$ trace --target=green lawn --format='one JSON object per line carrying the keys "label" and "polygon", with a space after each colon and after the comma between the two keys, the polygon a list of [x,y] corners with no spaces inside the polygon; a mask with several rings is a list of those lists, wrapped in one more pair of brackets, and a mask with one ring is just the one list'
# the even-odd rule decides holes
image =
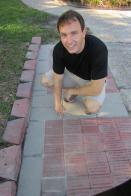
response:
{"label": "green lawn", "polygon": [[[45,43],[53,42],[59,37],[54,27],[50,27],[49,23],[53,20],[56,20],[56,17],[43,12],[38,11],[27,7],[19,0],[0,0],[0,137],[1,137],[3,131],[6,125],[6,121],[11,119],[10,114],[11,109],[14,101],[17,87],[25,59],[25,55],[27,51],[28,45],[31,40],[32,36],[41,36]],[[1,138],[0,139],[0,145],[3,145]],[[48,24],[48,29],[47,27]]]}

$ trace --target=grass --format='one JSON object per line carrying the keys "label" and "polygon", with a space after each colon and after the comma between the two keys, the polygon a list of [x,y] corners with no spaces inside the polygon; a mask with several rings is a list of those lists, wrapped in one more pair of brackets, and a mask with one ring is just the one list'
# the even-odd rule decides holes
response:
{"label": "grass", "polygon": [[30,41],[33,36],[41,36],[45,43],[54,42],[58,38],[58,34],[53,26],[50,27],[50,23],[52,20],[56,20],[56,17],[43,12],[41,12],[26,6],[19,0],[0,0],[0,146],[2,147],[4,144],[1,137],[4,130],[7,122],[10,118],[10,114],[13,103],[16,97],[15,97],[17,86],[19,82],[19,79],[25,59],[25,55]]}

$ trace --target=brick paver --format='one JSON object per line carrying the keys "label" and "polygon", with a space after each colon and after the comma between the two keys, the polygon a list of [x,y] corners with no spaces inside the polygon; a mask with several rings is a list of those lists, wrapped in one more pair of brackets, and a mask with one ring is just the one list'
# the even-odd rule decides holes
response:
{"label": "brick paver", "polygon": [[28,82],[26,83],[20,83],[18,86],[16,95],[17,97],[26,98],[31,98],[32,94],[32,82]]}
{"label": "brick paver", "polygon": [[10,146],[12,147],[5,148],[1,150],[0,151],[0,178],[2,178],[8,180],[12,180],[16,181],[19,173],[21,162],[21,146]]}
{"label": "brick paver", "polygon": [[3,139],[6,141],[10,143],[17,144],[22,144],[24,138],[26,126],[26,122],[24,118],[20,118],[20,119],[13,120],[8,122],[6,128],[4,132]]}
{"label": "brick paver", "polygon": [[29,60],[25,61],[24,65],[24,69],[31,70],[35,70],[36,66],[36,62],[37,64],[36,60]]}
{"label": "brick paver", "polygon": [[28,50],[30,51],[34,51],[38,52],[40,45],[34,44],[30,44]]}
{"label": "brick paver", "polygon": [[37,51],[28,51],[26,55],[26,59],[34,60],[37,59],[38,53]]}
{"label": "brick paver", "polygon": [[21,117],[28,118],[29,109],[30,103],[29,99],[25,98],[24,99],[20,99],[15,101],[12,108],[11,114],[12,116]]}
{"label": "brick paver", "polygon": [[131,119],[127,117],[128,118],[105,118],[89,119],[67,120],[49,120],[45,122],[44,150],[43,169],[43,173],[42,188],[43,196],[48,195],[61,195],[72,196],[76,195],[81,196],[91,196],[93,195],[109,189],[126,181],[131,178],[131,145],[127,147],[127,143],[131,143],[131,132],[130,128],[131,123]]}
{"label": "brick paver", "polygon": [[15,182],[11,181],[6,181],[8,182],[1,183],[0,186],[0,196],[15,196],[16,194],[16,186]]}
{"label": "brick paver", "polygon": [[22,82],[32,82],[34,78],[35,74],[34,70],[26,70],[22,72],[20,80]]}
{"label": "brick paver", "polygon": [[31,43],[34,44],[39,44],[37,45],[41,44],[41,37],[32,37]]}

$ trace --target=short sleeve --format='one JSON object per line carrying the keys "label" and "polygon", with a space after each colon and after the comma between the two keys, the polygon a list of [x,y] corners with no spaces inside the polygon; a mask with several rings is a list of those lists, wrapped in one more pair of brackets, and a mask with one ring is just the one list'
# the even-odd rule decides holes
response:
{"label": "short sleeve", "polygon": [[94,54],[93,55],[91,66],[92,67],[91,76],[92,79],[95,80],[103,78],[107,76],[108,68],[108,52],[107,48],[104,44],[102,45],[96,49],[95,50]]}
{"label": "short sleeve", "polygon": [[53,71],[58,74],[63,74],[64,72],[65,67],[64,64],[63,49],[61,44],[59,43],[54,47],[53,54]]}

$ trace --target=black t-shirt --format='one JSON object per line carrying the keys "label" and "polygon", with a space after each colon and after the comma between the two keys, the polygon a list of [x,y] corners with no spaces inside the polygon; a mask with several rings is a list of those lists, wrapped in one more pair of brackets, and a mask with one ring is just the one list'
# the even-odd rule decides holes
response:
{"label": "black t-shirt", "polygon": [[83,79],[88,80],[95,80],[103,78],[107,76],[107,75],[108,53],[107,48],[103,42],[99,39],[96,37],[92,35],[86,35],[85,40],[85,46],[82,52],[78,54],[70,54],[62,44],[62,42],[61,41],[55,45],[53,52],[53,69],[55,73],[59,74],[63,74],[65,69],[65,68],[71,72],[72,73],[78,76]]}

